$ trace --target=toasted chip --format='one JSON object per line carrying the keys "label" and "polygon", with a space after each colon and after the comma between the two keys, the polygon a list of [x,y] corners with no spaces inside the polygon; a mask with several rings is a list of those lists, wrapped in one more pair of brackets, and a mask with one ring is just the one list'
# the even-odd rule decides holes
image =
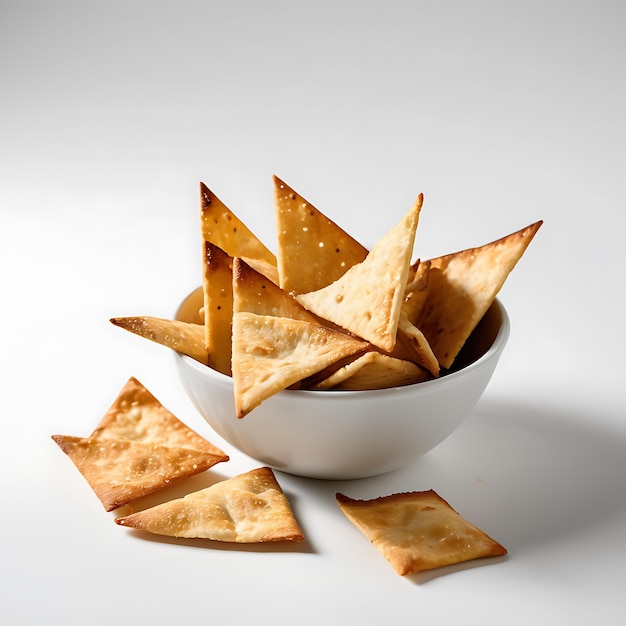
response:
{"label": "toasted chip", "polygon": [[396,343],[397,329],[408,276],[417,225],[423,198],[421,193],[416,202],[403,218],[380,240],[363,261],[349,269],[341,278],[324,288],[313,292],[297,295],[296,299],[304,306],[320,317],[327,319],[387,352],[392,352]]}
{"label": "toasted chip", "polygon": [[107,511],[111,511],[183,479],[206,470],[224,459],[208,452],[143,444],[131,440],[87,438],[58,435],[51,437],[69,457],[87,481]]}
{"label": "toasted chip", "polygon": [[232,280],[233,272],[233,258],[216,245],[208,241],[204,241],[203,277],[203,306],[206,348],[208,355],[208,365],[219,372],[230,375],[231,371],[231,347],[233,300]]}
{"label": "toasted chip", "polygon": [[233,288],[234,308],[235,312],[247,312],[256,314],[290,318],[314,322],[318,319],[300,304],[290,295],[269,279],[251,267],[244,260],[235,258],[233,268]]}
{"label": "toasted chip", "polygon": [[205,331],[202,325],[175,320],[166,319],[149,316],[111,317],[110,322],[117,326],[162,345],[182,354],[187,355],[204,364],[208,362],[207,348],[205,342]]}
{"label": "toasted chip", "polygon": [[238,257],[245,258],[248,264],[278,283],[277,261],[275,256],[262,242],[204,183],[200,183],[201,209],[201,227],[204,240],[216,245],[232,257]]}
{"label": "toasted chip", "polygon": [[191,429],[161,404],[153,394],[134,377],[130,377],[112,404],[91,434],[91,438],[121,439],[151,445],[190,449],[208,453],[217,457],[224,461],[228,460],[227,454]]}
{"label": "toasted chip", "polygon": [[369,348],[369,344],[344,333],[333,330],[315,322],[235,311],[233,319],[233,352],[232,367],[236,415],[241,418],[274,394],[319,371],[336,361]]}
{"label": "toasted chip", "polygon": [[506,555],[507,549],[465,519],[434,491],[400,493],[369,500],[354,500],[340,493],[335,494],[340,508],[345,515],[379,551],[401,576],[481,558]]}
{"label": "toasted chip", "polygon": [[[398,345],[401,345],[405,350],[406,358],[419,365],[431,373],[434,377],[438,377],[440,373],[440,369],[438,361],[428,341],[420,329],[413,325],[401,314],[398,325]],[[395,352],[400,353],[398,349]]]}
{"label": "toasted chip", "polygon": [[302,541],[303,534],[294,516],[288,501],[270,468],[262,467],[220,482],[197,492],[115,520],[118,525],[140,529],[154,534],[184,538],[201,538],[224,542],[251,543],[286,541]]}
{"label": "toasted chip", "polygon": [[330,284],[339,278],[352,266],[364,260],[368,250],[280,179],[274,175],[275,213],[278,245],[277,258],[280,285],[285,291],[295,294],[316,291]]}
{"label": "toasted chip", "polygon": [[69,457],[87,481],[108,512],[187,477],[203,472],[218,463],[229,460],[227,455],[185,425],[159,403],[149,391],[135,379],[131,377],[89,438],[54,434],[53,439]]}
{"label": "toasted chip", "polygon": [[508,276],[525,251],[543,222],[539,221],[527,227],[483,246],[450,254],[431,260],[428,294],[418,326],[428,341],[441,366],[447,369],[451,366],[460,349],[494,300]]}
{"label": "toasted chip", "polygon": [[430,261],[418,261],[411,266],[401,309],[401,316],[413,325],[417,323],[419,319],[425,303],[428,292]]}
{"label": "toasted chip", "polygon": [[402,386],[424,381],[432,377],[427,372],[412,362],[399,359],[373,351],[370,351],[356,358],[336,371],[324,380],[311,387],[312,389],[357,390],[370,390]]}

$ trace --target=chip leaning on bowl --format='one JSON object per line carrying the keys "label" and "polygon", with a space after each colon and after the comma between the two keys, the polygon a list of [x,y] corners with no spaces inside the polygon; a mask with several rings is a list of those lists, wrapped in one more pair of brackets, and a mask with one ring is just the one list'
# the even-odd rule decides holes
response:
{"label": "chip leaning on bowl", "polygon": [[[273,177],[278,252],[274,255],[216,195],[201,182],[202,286],[182,302],[173,321],[145,316],[112,318],[113,324],[174,349],[181,380],[195,406],[221,436],[249,455],[279,469],[319,477],[357,477],[388,471],[438,444],[472,408],[489,381],[509,334],[509,319],[496,296],[542,224],[541,220],[495,241],[433,259],[413,260],[415,236],[423,203],[422,193],[399,221],[369,251],[279,178]],[[397,443],[389,430],[407,440]]]}

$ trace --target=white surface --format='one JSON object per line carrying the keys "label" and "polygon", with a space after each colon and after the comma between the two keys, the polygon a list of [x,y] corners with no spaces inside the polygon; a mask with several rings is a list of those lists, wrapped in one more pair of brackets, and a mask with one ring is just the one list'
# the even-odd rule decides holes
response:
{"label": "white surface", "polygon": [[[626,550],[626,438],[623,352],[626,105],[624,9],[620,2],[274,2],[84,3],[6,2],[0,4],[0,213],[2,414],[0,439],[2,623],[10,625],[144,623],[354,623],[493,624],[620,623],[624,612],[623,573]],[[484,397],[460,430],[421,460],[381,478],[329,484],[279,475],[308,539],[303,546],[240,548],[145,539],[117,526],[49,435],[89,433],[130,375],[136,376],[175,414],[219,445],[185,396],[167,351],[111,326],[109,316],[130,314],[171,315],[178,301],[199,283],[198,183],[201,179],[264,239],[273,240],[271,173],[277,174],[367,245],[399,218],[420,191],[426,196],[415,250],[424,257],[484,243],[543,217],[545,224],[501,294],[512,320],[512,338]],[[360,497],[433,487],[454,507],[509,548],[509,557],[402,579],[336,509],[334,492]],[[254,467],[251,460],[233,453],[232,461],[215,470],[225,477]]]}

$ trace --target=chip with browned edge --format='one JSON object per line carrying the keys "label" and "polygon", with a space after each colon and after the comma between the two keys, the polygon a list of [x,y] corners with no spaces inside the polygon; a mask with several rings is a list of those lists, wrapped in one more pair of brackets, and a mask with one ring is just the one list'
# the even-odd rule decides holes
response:
{"label": "chip with browned edge", "polygon": [[365,351],[370,347],[368,343],[315,322],[235,311],[233,318],[233,346],[232,371],[235,405],[237,417],[242,418],[272,395],[350,355]]}
{"label": "chip with browned edge", "polygon": [[235,312],[244,312],[303,320],[313,322],[318,320],[314,315],[297,302],[293,296],[286,292],[266,277],[251,267],[241,259],[235,258],[233,264],[233,308]]}
{"label": "chip with browned edge", "polygon": [[387,352],[392,352],[396,344],[398,323],[408,277],[417,226],[423,198],[421,193],[416,202],[397,224],[379,241],[362,262],[352,267],[336,281],[317,291],[297,295],[296,299],[304,306],[320,317],[326,319],[351,332]]}
{"label": "chip with browned edge", "polygon": [[116,519],[116,524],[146,531],[155,534],[183,538],[200,538],[224,542],[245,543],[255,543],[285,541],[301,541],[304,537],[291,509],[289,502],[270,468],[261,467],[215,484],[177,499]]}
{"label": "chip with browned edge", "polygon": [[204,239],[216,245],[232,257],[242,257],[253,267],[278,284],[278,277],[276,257],[237,215],[222,202],[204,183],[200,183],[201,215],[201,231]]}
{"label": "chip with browned edge", "polygon": [[506,555],[507,549],[464,518],[433,490],[417,492],[400,493],[368,500],[356,500],[340,493],[336,494],[338,505],[345,515],[379,551],[401,576],[481,558]]}
{"label": "chip with browned edge", "polygon": [[371,351],[363,354],[346,364],[321,381],[309,388],[320,390],[326,389],[355,391],[380,389],[408,385],[430,379],[431,377],[425,370],[412,362],[399,359],[375,351]]}
{"label": "chip with browned edge", "polygon": [[275,219],[278,245],[277,254],[277,261],[280,285],[287,292],[297,294],[319,290],[338,279],[352,266],[364,260],[369,251],[340,227],[278,177],[274,175]]}
{"label": "chip with browned edge", "polygon": [[442,367],[449,368],[469,336],[493,302],[508,276],[530,243],[543,222],[539,221],[518,231],[483,246],[450,254],[431,260],[430,265],[428,294],[417,326],[423,333]]}
{"label": "chip with browned edge", "polygon": [[110,322],[116,326],[160,344],[182,354],[189,356],[206,365],[208,361],[207,349],[205,341],[205,330],[203,325],[149,316],[111,317]]}
{"label": "chip with browned edge", "polygon": [[206,240],[204,244],[203,269],[203,311],[206,336],[205,340],[208,357],[208,365],[214,369],[226,375],[231,375],[231,347],[233,300],[232,284],[233,268],[233,258],[216,245]]}
{"label": "chip with browned edge", "polygon": [[218,463],[230,459],[225,453],[189,428],[164,407],[139,381],[131,377],[90,436],[82,437],[55,435],[51,437],[69,457],[90,485],[108,512],[172,484],[177,481],[204,471]]}

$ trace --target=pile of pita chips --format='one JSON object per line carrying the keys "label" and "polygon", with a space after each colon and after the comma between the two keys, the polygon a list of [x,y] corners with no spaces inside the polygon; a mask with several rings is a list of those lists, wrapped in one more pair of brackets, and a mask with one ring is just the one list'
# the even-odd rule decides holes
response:
{"label": "pile of pita chips", "polygon": [[340,493],[336,494],[337,503],[344,514],[383,555],[399,575],[403,576],[423,571],[482,558],[506,555],[508,551],[502,545],[465,519],[434,491],[400,493],[368,500],[357,500]]}
{"label": "pile of pita chips", "polygon": [[86,437],[55,435],[51,437],[69,457],[87,481],[107,511],[111,511],[183,479],[207,470],[218,463],[228,461],[229,457],[221,450],[189,428],[169,411],[135,378],[131,377],[92,433]]}
{"label": "pile of pita chips", "polygon": [[202,283],[203,301],[194,317],[169,321],[148,317],[112,318],[114,324],[187,355],[232,378],[237,418],[241,418],[282,389],[365,390],[414,384],[444,375],[453,367],[455,359],[494,300],[541,225],[541,221],[488,244],[431,259],[412,261],[414,242],[423,200],[421,193],[407,213],[369,251],[280,178],[273,177],[277,249],[276,256],[208,187],[201,182]]}
{"label": "pile of pita chips", "polygon": [[282,541],[303,541],[303,534],[291,510],[289,503],[270,468],[261,467],[218,483],[180,498],[116,519],[117,524],[160,535],[185,538],[199,538],[238,543],[256,543]]}

